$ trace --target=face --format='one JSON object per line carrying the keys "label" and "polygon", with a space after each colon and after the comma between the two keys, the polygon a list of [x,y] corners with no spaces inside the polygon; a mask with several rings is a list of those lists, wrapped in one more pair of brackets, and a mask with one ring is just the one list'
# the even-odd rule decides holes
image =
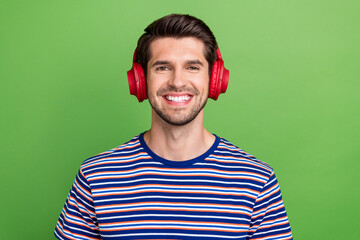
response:
{"label": "face", "polygon": [[151,56],[147,66],[147,92],[150,104],[155,112],[157,117],[172,125],[181,126],[187,124],[196,118],[202,110],[206,103],[208,97],[209,83],[208,63],[204,56],[204,45],[202,41],[192,37],[178,38],[165,37],[155,40],[149,45]]}

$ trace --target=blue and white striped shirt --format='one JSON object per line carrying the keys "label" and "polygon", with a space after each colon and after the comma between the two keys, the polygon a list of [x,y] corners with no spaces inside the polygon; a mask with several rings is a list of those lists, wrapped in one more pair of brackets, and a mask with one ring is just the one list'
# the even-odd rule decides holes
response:
{"label": "blue and white striped shirt", "polygon": [[209,240],[229,239],[276,240],[292,239],[291,229],[282,199],[280,189],[272,168],[222,138],[217,137],[213,145],[207,152],[196,158],[185,161],[169,161],[158,156],[149,149],[143,139],[143,133],[121,146],[87,159],[81,166],[56,226],[55,235],[58,239],[152,239],[180,239]]}

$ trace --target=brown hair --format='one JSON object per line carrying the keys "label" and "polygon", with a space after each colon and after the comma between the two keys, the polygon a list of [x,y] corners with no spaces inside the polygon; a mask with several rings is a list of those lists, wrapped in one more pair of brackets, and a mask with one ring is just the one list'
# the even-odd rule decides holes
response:
{"label": "brown hair", "polygon": [[189,15],[176,14],[172,14],[163,17],[157,20],[152,23],[144,30],[145,32],[139,39],[137,45],[137,55],[136,59],[141,65],[144,70],[145,76],[147,72],[147,63],[151,57],[149,47],[152,41],[159,38],[164,37],[172,37],[176,38],[189,37],[194,37],[202,41],[205,47],[204,51],[204,55],[209,65],[209,76],[211,75],[212,67],[216,59],[216,51],[218,47],[215,37],[210,29],[203,21],[199,19]]}

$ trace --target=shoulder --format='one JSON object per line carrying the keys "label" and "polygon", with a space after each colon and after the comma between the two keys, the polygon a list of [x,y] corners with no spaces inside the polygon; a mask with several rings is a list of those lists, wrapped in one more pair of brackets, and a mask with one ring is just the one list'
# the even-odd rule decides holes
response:
{"label": "shoulder", "polygon": [[271,175],[274,170],[270,165],[265,162],[258,159],[253,155],[246,152],[240,148],[236,146],[229,141],[223,138],[219,137],[220,139],[219,144],[217,148],[214,152],[213,155],[216,160],[235,166],[239,166],[248,167],[252,169],[256,169],[264,173]]}
{"label": "shoulder", "polygon": [[100,165],[107,166],[115,163],[124,162],[128,162],[134,159],[137,159],[139,155],[143,154],[143,149],[139,140],[139,134],[127,142],[119,146],[114,148],[98,154],[87,159],[81,164],[80,170],[88,169],[87,170],[95,167],[99,167]]}

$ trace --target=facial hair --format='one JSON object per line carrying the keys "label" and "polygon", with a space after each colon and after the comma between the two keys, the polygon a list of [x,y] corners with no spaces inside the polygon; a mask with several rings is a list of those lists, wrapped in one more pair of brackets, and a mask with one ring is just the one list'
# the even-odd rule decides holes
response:
{"label": "facial hair", "polygon": [[[193,106],[190,112],[179,117],[176,113],[176,116],[169,114],[165,109],[161,107],[155,99],[155,97],[148,92],[148,96],[149,102],[152,108],[156,113],[159,117],[167,123],[174,126],[183,126],[189,123],[195,119],[206,104],[207,102],[207,95],[205,99],[201,97],[197,103]],[[199,91],[195,89],[191,88],[189,88],[177,89],[171,86],[168,86],[170,87],[160,89],[156,92],[157,97],[161,97],[164,93],[169,92],[175,92],[179,93],[184,92],[188,92],[192,94],[193,98],[198,95],[199,95]],[[174,109],[176,111],[180,111],[183,109],[179,107]]]}

